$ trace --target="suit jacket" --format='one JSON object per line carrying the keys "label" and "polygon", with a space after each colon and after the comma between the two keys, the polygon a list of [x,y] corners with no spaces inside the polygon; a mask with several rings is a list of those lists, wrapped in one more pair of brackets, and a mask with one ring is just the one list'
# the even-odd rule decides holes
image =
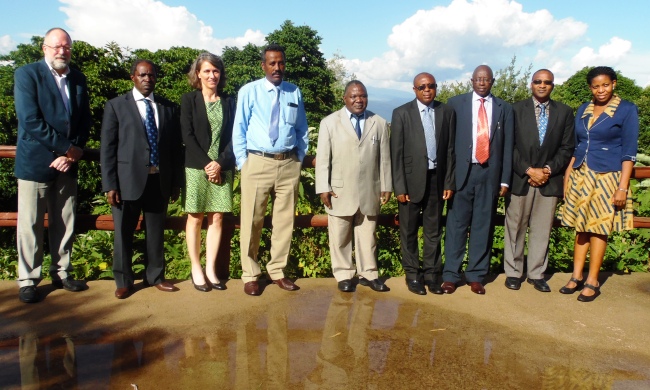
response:
{"label": "suit jacket", "polygon": [[[183,141],[185,145],[185,167],[202,169],[213,160],[207,154],[212,142],[212,131],[208,118],[204,99],[200,89],[183,95],[181,99],[181,129]],[[232,170],[235,166],[235,160],[232,147],[232,133],[235,110],[235,100],[224,95],[221,99],[223,114],[219,147],[219,156],[215,161],[220,165],[222,170]]]}
{"label": "suit jacket", "polygon": [[[514,118],[511,104],[492,96],[492,118],[490,130],[490,155],[487,163],[489,168],[489,183],[494,186],[494,190],[498,193],[502,182],[510,185],[512,173],[512,156],[514,136]],[[454,108],[457,118],[455,146],[456,160],[456,187],[458,191],[462,190],[468,177],[470,165],[472,164],[472,153],[473,147],[472,101],[473,91],[449,99],[448,104]]]}
{"label": "suit jacket", "polygon": [[316,194],[332,191],[338,196],[331,198],[332,208],[326,211],[332,216],[352,216],[359,210],[362,214],[371,216],[378,215],[380,210],[380,192],[388,192],[392,191],[391,180],[390,151],[388,126],[385,120],[370,111],[366,110],[366,119],[361,139],[357,138],[355,131],[344,107],[340,110],[329,115],[321,121],[318,140],[316,164]]}
{"label": "suit jacket", "polygon": [[[15,82],[14,91],[15,106],[18,123],[18,134],[15,163],[15,176],[19,179],[40,182],[46,182],[54,180],[60,172],[48,166],[58,157],[64,155],[72,144],[83,149],[88,138],[91,121],[91,117],[86,79],[82,73],[72,68],[66,77],[68,85],[70,113],[66,108],[56,83],[45,60],[30,64],[17,68],[14,75]],[[76,176],[77,168],[74,163],[68,173]]]}
{"label": "suit jacket", "polygon": [[[428,158],[425,135],[417,100],[415,99],[395,109],[392,116],[390,141],[393,184],[395,195],[408,194],[412,202],[418,203],[424,198],[426,183],[425,179],[428,168]],[[435,129],[437,172],[437,179],[441,198],[443,189],[456,190],[455,175],[455,139],[456,115],[452,107],[434,100],[433,105],[435,120]]]}
{"label": "suit jacket", "polygon": [[573,153],[574,145],[574,116],[571,108],[564,104],[551,100],[549,104],[549,112],[547,129],[542,145],[539,141],[539,133],[535,111],[535,104],[532,97],[512,105],[515,118],[515,136],[513,158],[513,169],[514,173],[512,178],[511,193],[515,195],[526,196],[530,187],[526,171],[529,167],[542,168],[548,165],[551,171],[550,179],[540,188],[541,195],[563,197],[563,175]]}
{"label": "suit jacket", "polygon": [[[112,99],[106,103],[102,125],[101,136],[101,155],[100,155],[103,191],[118,190],[123,200],[137,200],[143,194],[148,177],[149,167],[149,147],[146,130],[136,104],[132,91]],[[180,187],[184,186],[182,142],[179,120],[175,105],[169,101],[159,96],[155,96],[158,117],[159,149],[159,164],[161,191],[162,199],[169,199],[172,187]]]}

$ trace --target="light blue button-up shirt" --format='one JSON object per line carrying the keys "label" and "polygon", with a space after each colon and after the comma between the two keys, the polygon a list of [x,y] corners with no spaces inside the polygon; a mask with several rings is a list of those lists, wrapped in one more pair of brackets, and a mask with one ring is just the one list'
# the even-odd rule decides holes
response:
{"label": "light blue button-up shirt", "polygon": [[274,91],[275,86],[266,79],[266,77],[244,85],[239,91],[233,129],[232,139],[237,168],[241,170],[248,156],[248,150],[255,150],[270,153],[284,153],[295,149],[298,159],[302,162],[307,152],[308,144],[308,129],[306,115],[300,90],[296,85],[283,81],[280,85],[280,103],[279,136],[274,145],[270,140],[269,129]]}

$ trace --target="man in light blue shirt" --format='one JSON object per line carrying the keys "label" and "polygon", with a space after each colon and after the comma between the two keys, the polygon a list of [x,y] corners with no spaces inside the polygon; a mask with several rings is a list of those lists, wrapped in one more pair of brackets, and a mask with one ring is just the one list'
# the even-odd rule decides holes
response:
{"label": "man in light blue shirt", "polygon": [[249,295],[260,295],[258,281],[261,271],[257,258],[264,217],[267,207],[269,194],[273,193],[273,230],[271,240],[270,258],[266,268],[271,279],[283,289],[291,291],[300,289],[293,282],[285,277],[283,271],[287,263],[292,235],[301,165],[308,148],[308,128],[301,92],[297,86],[283,81],[285,66],[284,47],[272,43],[263,49],[261,66],[265,73],[265,78],[250,83],[242,87],[239,92],[232,139],[237,168],[241,170],[241,194],[240,235],[242,278],[245,293]]}

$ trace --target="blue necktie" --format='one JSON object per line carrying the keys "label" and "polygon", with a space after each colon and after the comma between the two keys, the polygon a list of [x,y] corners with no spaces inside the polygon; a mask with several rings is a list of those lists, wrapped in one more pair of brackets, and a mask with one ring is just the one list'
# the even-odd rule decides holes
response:
{"label": "blue necktie", "polygon": [[433,122],[430,113],[430,108],[428,107],[423,110],[424,111],[423,120],[423,125],[425,132],[425,138],[427,150],[428,160],[428,169],[435,169],[436,154],[436,150],[435,133],[433,126]]}
{"label": "blue necktie", "polygon": [[150,156],[149,161],[151,166],[156,166],[157,168],[159,164],[158,147],[157,143],[158,141],[158,131],[156,125],[153,108],[152,109],[151,103],[148,99],[144,99],[145,104],[146,108],[145,125],[148,141],[150,148]]}
{"label": "blue necktie", "polygon": [[279,95],[280,91],[278,87],[274,87],[274,98],[272,102],[272,106],[270,123],[269,128],[269,136],[272,144],[274,145],[279,136],[279,124],[280,108]]}
{"label": "blue necktie", "polygon": [[364,114],[359,115],[351,114],[351,117],[356,119],[355,128],[355,132],[359,140],[361,137],[361,131],[360,122],[361,120],[364,116]]}
{"label": "blue necktie", "polygon": [[542,144],[544,139],[547,128],[548,122],[548,118],[546,114],[546,106],[542,104],[539,105],[541,110],[539,118],[539,135],[540,145]]}

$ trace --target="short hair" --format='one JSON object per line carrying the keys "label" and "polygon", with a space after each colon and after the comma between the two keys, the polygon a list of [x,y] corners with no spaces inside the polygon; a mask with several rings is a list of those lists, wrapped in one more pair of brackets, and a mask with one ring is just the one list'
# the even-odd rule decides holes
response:
{"label": "short hair", "polygon": [[591,69],[587,74],[586,78],[589,85],[591,85],[593,79],[599,76],[604,75],[608,76],[613,81],[617,81],[617,75],[615,71],[611,67],[605,66],[598,66]]}
{"label": "short hair", "polygon": [[70,35],[67,31],[62,28],[58,27],[55,27],[50,29],[45,33],[44,38],[45,39],[54,31],[58,30],[61,31],[66,34],[71,43],[73,42],[73,41]]}
{"label": "short hair", "polygon": [[200,70],[203,63],[208,62],[219,70],[220,76],[219,82],[217,86],[217,91],[219,95],[222,93],[226,83],[227,78],[224,64],[222,58],[209,52],[202,52],[193,62],[187,75],[188,75],[189,84],[196,89],[201,89],[201,81],[197,75]]}
{"label": "short hair", "polygon": [[531,78],[535,76],[534,75],[540,72],[546,72],[550,73],[553,77],[554,79],[554,75],[553,72],[548,69],[544,68],[540,69],[539,69],[532,74]]}
{"label": "short hair", "polygon": [[146,59],[143,59],[139,58],[141,59],[136,59],[132,64],[130,71],[130,75],[135,75],[136,70],[138,66],[142,63],[146,63],[150,65],[153,69],[154,73],[157,77],[157,72],[155,64],[150,60]]}
{"label": "short hair", "polygon": [[357,80],[351,80],[345,85],[344,94],[345,95],[350,87],[354,86],[355,85],[359,85],[365,89],[367,93],[367,89],[365,86],[361,81]]}
{"label": "short hair", "polygon": [[275,43],[271,43],[263,48],[261,52],[261,61],[265,63],[266,57],[266,53],[270,51],[275,52],[282,52],[283,60],[287,61],[286,60],[285,50],[284,47],[280,45]]}

